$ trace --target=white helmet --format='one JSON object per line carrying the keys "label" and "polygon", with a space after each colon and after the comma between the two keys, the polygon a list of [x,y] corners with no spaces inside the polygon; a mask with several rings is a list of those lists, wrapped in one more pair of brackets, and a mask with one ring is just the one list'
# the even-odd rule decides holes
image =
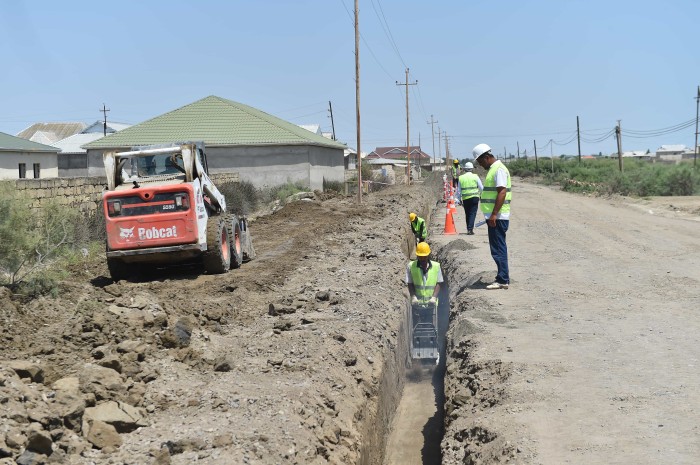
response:
{"label": "white helmet", "polygon": [[491,151],[491,147],[486,144],[482,143],[474,147],[473,152],[473,156],[475,160],[477,159],[484,154]]}
{"label": "white helmet", "polygon": [[465,165],[465,169],[468,170],[473,170],[474,167],[472,163],[470,162],[466,162]]}

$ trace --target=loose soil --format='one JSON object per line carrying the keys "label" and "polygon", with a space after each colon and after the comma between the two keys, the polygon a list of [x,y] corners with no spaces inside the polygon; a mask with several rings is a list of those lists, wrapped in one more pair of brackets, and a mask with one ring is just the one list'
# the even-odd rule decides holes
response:
{"label": "loose soil", "polygon": [[[436,391],[406,378],[406,293],[403,278],[412,240],[406,216],[410,210],[430,218],[440,186],[395,187],[367,196],[361,208],[351,199],[329,198],[295,202],[250,224],[258,258],[222,276],[203,275],[191,267],[153,271],[140,280],[111,282],[102,257],[90,257],[72,268],[60,296],[24,302],[0,290],[0,465],[11,464],[22,454],[24,463],[119,464],[167,464],[383,463],[395,411],[411,411],[412,398],[434,409]],[[450,283],[450,310],[444,390],[445,435],[442,441],[442,464],[539,463],[695,463],[700,453],[697,420],[699,371],[700,246],[697,241],[700,198],[628,199],[587,198],[515,180],[512,225],[508,234],[512,283],[509,290],[489,291],[482,288],[495,274],[484,227],[474,236],[441,236],[444,208],[435,209],[430,241]],[[119,406],[130,418],[95,420],[91,407]],[[435,424],[428,410],[407,435]],[[396,432],[416,418],[409,415],[394,423]],[[435,463],[435,453],[423,453],[417,463]],[[462,210],[455,217],[459,232],[465,230]]]}

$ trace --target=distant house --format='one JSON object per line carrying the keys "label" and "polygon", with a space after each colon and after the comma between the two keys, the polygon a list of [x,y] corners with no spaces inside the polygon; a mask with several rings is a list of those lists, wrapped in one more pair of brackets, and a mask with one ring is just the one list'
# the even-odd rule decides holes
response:
{"label": "distant house", "polygon": [[[381,158],[392,159],[399,159],[408,160],[406,146],[394,146],[392,147],[378,147],[368,154],[366,158],[373,159]],[[411,163],[415,163],[420,162],[421,165],[428,164],[431,162],[432,158],[427,153],[423,152],[420,146],[409,146]]]}
{"label": "distant house", "polygon": [[[649,160],[655,157],[655,153],[648,153],[644,150],[635,150],[633,151],[623,151],[623,158],[631,158]],[[617,158],[617,154],[615,154],[615,158]]]}
{"label": "distant house", "polygon": [[21,138],[42,144],[49,145],[70,136],[81,132],[86,128],[86,124],[81,122],[57,122],[47,123],[39,122],[32,125],[18,133],[17,136]]}
{"label": "distant house", "polygon": [[87,152],[88,176],[103,175],[102,153],[113,150],[126,150],[138,146],[189,141],[201,141],[205,143],[209,169],[212,173],[235,171],[239,173],[241,180],[248,181],[259,187],[279,185],[289,182],[299,182],[313,189],[323,189],[323,180],[344,182],[343,152],[346,146],[247,105],[215,96],[209,96],[200,100],[84,145]]}
{"label": "distant house", "polygon": [[[72,135],[53,144],[52,145],[60,149],[58,156],[58,177],[82,177],[88,175],[87,151],[82,146],[104,137],[105,128],[103,121],[97,121],[91,125],[86,127],[82,132]],[[127,124],[107,122],[106,133],[111,134],[131,126]]]}
{"label": "distant house", "polygon": [[684,156],[682,156],[690,150],[683,144],[675,144],[673,145],[663,145],[658,148],[656,152],[656,159],[660,161],[680,163]]}
{"label": "distant house", "polygon": [[58,148],[38,143],[0,132],[0,179],[45,178],[58,177],[57,156]]}

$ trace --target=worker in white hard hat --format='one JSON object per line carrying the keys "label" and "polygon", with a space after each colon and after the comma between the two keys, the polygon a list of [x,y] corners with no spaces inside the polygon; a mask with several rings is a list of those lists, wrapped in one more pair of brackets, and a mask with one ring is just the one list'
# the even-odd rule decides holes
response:
{"label": "worker in white hard hat", "polygon": [[489,242],[491,254],[497,266],[497,275],[493,283],[485,287],[488,289],[507,289],[510,285],[508,262],[508,253],[506,241],[506,233],[509,227],[510,213],[510,207],[512,198],[511,187],[511,177],[508,169],[502,162],[494,157],[489,146],[482,143],[474,147],[473,156],[476,162],[488,172],[483,183],[483,191],[481,197],[481,209],[487,221]]}
{"label": "worker in white hard hat", "polygon": [[461,202],[465,212],[468,235],[474,235],[474,224],[479,204],[479,199],[483,189],[483,185],[478,175],[473,173],[474,165],[470,162],[466,162],[464,166],[464,172],[459,177],[459,182],[461,194]]}

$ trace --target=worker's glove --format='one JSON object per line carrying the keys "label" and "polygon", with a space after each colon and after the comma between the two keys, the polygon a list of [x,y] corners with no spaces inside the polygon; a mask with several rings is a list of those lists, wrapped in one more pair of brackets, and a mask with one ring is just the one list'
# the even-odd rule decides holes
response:
{"label": "worker's glove", "polygon": [[437,301],[436,297],[434,296],[433,296],[429,299],[429,303],[432,305],[435,305]]}
{"label": "worker's glove", "polygon": [[411,302],[413,305],[417,305],[419,302],[419,300],[416,295],[412,296]]}

